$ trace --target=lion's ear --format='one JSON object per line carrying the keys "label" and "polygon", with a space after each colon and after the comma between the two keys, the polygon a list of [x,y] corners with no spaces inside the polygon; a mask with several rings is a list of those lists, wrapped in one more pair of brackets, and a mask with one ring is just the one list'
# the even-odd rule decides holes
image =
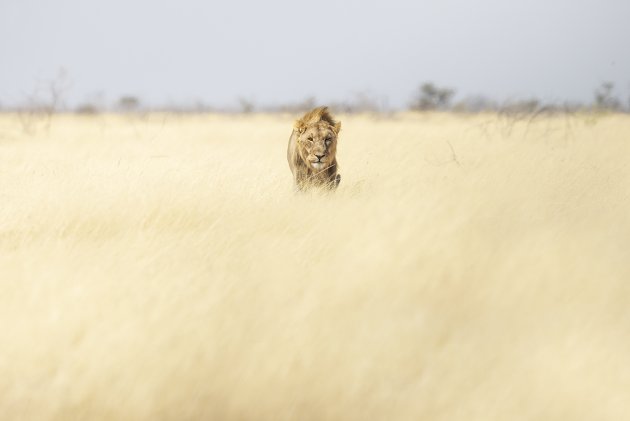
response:
{"label": "lion's ear", "polygon": [[302,134],[306,129],[306,124],[301,120],[297,120],[294,125],[294,129],[299,133]]}
{"label": "lion's ear", "polygon": [[333,127],[333,131],[337,134],[340,132],[341,128],[341,122],[336,122]]}

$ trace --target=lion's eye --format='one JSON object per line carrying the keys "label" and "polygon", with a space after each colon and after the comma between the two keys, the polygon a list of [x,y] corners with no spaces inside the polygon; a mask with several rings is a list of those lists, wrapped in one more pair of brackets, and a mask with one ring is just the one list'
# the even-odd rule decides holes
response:
{"label": "lion's eye", "polygon": [[326,144],[330,144],[332,141],[333,140],[329,137],[325,139]]}
{"label": "lion's eye", "polygon": [[313,137],[308,137],[308,139],[307,139],[309,142],[313,142]]}

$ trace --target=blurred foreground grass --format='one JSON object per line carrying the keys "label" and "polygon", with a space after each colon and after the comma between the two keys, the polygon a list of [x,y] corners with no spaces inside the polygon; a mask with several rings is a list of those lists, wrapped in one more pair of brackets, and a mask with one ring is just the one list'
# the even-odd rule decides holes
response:
{"label": "blurred foreground grass", "polygon": [[335,194],[294,194],[285,154],[294,116],[183,116],[159,114],[140,116],[54,116],[50,128],[26,135],[16,115],[0,115],[0,412],[5,419],[26,419],[477,420],[621,420],[630,415],[630,117],[578,115],[516,119],[492,115],[404,114],[387,117],[343,116],[338,155],[342,184]]}

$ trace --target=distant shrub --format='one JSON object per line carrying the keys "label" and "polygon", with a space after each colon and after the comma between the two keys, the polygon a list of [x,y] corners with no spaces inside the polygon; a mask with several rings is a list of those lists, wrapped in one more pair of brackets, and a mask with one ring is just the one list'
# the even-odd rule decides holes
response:
{"label": "distant shrub", "polygon": [[137,111],[140,107],[140,101],[137,97],[133,96],[125,95],[127,96],[123,96],[118,100],[117,107],[120,111],[126,112],[130,112]]}
{"label": "distant shrub", "polygon": [[426,111],[431,110],[445,110],[450,108],[450,104],[452,99],[455,94],[455,90],[448,88],[442,88],[438,87],[432,83],[428,82],[421,85],[417,93],[410,106],[412,110]]}
{"label": "distant shrub", "polygon": [[98,114],[100,110],[95,106],[95,105],[87,103],[89,104],[82,104],[76,107],[75,111],[77,114],[88,115],[93,115]]}
{"label": "distant shrub", "polygon": [[377,96],[368,92],[358,92],[353,95],[351,99],[332,103],[330,104],[332,108],[340,112],[349,113],[377,113],[387,111],[387,102],[385,98],[380,98]]}
{"label": "distant shrub", "polygon": [[465,98],[453,105],[452,109],[456,112],[462,112],[473,113],[489,111],[496,111],[499,107],[496,101],[490,99],[482,95],[478,95]]}
{"label": "distant shrub", "polygon": [[619,100],[615,97],[613,95],[614,84],[611,82],[604,82],[599,88],[595,90],[594,97],[594,108],[601,110],[610,110],[617,111],[621,109],[621,104]]}
{"label": "distant shrub", "polygon": [[541,108],[541,103],[538,99],[532,98],[533,99],[515,100],[506,102],[501,106],[499,110],[501,113],[514,114],[529,114],[534,113]]}
{"label": "distant shrub", "polygon": [[254,102],[251,100],[246,99],[241,97],[238,100],[240,108],[240,112],[245,114],[252,113],[255,109],[256,108]]}

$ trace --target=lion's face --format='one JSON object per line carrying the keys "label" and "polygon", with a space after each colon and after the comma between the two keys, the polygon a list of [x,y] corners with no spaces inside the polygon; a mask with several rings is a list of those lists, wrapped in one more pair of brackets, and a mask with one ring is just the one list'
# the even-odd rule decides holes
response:
{"label": "lion's face", "polygon": [[333,164],[335,158],[337,141],[338,128],[323,121],[318,122],[318,123],[305,127],[299,136],[298,142],[300,155],[303,160],[315,170],[323,170]]}

